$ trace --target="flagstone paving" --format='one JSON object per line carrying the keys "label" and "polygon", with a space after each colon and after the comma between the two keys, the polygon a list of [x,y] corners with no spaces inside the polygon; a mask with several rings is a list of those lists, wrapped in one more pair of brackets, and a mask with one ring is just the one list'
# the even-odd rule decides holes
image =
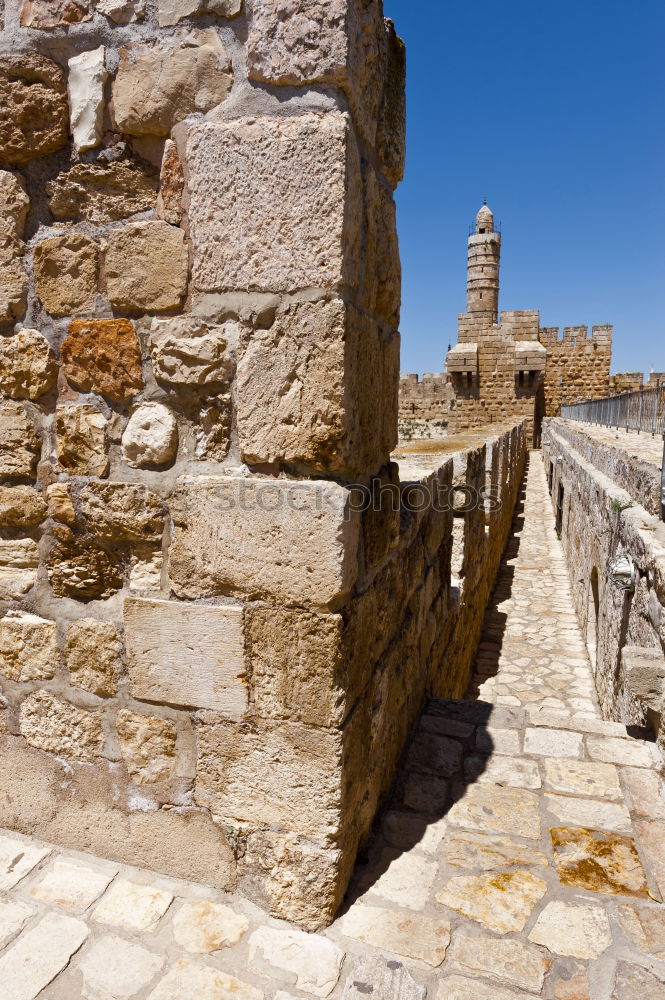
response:
{"label": "flagstone paving", "polygon": [[425,708],[391,801],[382,815],[336,923],[323,933],[312,935],[272,919],[247,900],[0,831],[0,999],[5,1000],[293,1000],[308,997],[348,1000],[656,1000],[665,1000],[665,798],[656,746],[642,733],[599,719],[583,641],[577,628],[539,455],[533,454],[529,468],[524,503],[486,621],[473,692],[466,701],[432,700]]}

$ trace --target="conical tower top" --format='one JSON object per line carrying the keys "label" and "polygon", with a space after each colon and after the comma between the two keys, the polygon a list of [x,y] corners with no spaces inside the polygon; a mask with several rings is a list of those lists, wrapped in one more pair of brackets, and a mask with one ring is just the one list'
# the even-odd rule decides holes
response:
{"label": "conical tower top", "polygon": [[490,233],[494,231],[494,217],[492,212],[485,202],[478,213],[476,220],[476,232],[480,234],[485,233]]}

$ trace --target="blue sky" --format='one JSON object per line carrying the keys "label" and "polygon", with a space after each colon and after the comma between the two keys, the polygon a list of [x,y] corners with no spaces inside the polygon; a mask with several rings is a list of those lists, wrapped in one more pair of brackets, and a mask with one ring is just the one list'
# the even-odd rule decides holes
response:
{"label": "blue sky", "polygon": [[560,0],[556,2],[474,0],[384,0],[385,10],[408,45],[408,134],[407,175],[397,194],[403,275],[402,372],[440,371],[448,343],[456,343],[456,314],[464,310],[467,229],[485,196],[503,230],[501,309],[540,308],[542,326],[615,324],[613,371],[665,370],[665,8],[662,0]]}

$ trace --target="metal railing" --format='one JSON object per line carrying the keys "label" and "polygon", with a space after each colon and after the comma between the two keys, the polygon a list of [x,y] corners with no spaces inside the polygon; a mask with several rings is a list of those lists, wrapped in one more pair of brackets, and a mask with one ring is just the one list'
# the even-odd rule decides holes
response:
{"label": "metal railing", "polygon": [[661,519],[665,521],[665,385],[602,399],[562,406],[560,414],[563,418],[630,430],[649,433],[654,436],[664,436],[664,447],[661,471]]}
{"label": "metal railing", "polygon": [[563,406],[561,412],[561,417],[607,426],[661,435],[665,434],[665,386],[659,387],[581,403]]}

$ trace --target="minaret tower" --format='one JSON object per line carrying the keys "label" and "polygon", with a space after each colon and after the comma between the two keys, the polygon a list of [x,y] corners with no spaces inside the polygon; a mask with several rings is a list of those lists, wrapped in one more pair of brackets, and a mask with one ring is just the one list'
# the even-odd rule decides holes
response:
{"label": "minaret tower", "polygon": [[494,215],[485,202],[476,216],[476,232],[469,237],[468,246],[467,312],[486,319],[487,325],[496,324],[498,320],[499,278],[501,243],[501,234],[494,231]]}

